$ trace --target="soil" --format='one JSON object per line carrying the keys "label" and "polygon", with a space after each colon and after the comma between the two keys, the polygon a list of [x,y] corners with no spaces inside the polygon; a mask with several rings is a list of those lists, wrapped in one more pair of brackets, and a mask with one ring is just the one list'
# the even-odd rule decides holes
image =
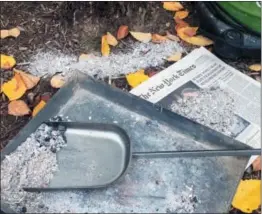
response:
{"label": "soil", "polygon": [[[100,51],[100,46],[101,36],[107,32],[110,32],[115,35],[119,26],[124,24],[134,31],[138,31],[156,33],[162,34],[168,31],[175,34],[173,18],[173,13],[165,11],[162,7],[161,2],[14,2],[1,2],[0,13],[0,29],[9,29],[15,27],[19,27],[21,34],[18,38],[9,38],[0,40],[1,44],[0,49],[1,53],[14,56],[17,62],[17,69],[23,69],[23,66],[27,65],[30,57],[35,54],[37,50],[59,50],[66,54],[72,54],[79,55],[82,53],[89,53],[93,51]],[[16,117],[8,115],[7,110],[8,102],[8,98],[1,94],[0,97],[0,115],[1,119],[0,128],[1,132],[0,141],[1,150],[7,145],[8,141],[14,137],[30,120],[31,116]],[[27,102],[31,109],[39,102],[41,98],[47,99],[53,95],[57,90],[50,86],[49,78],[42,78],[39,84],[34,88],[26,93],[21,99]],[[250,74],[248,66],[254,62],[251,60],[225,60],[228,64],[245,73]],[[185,1],[184,5],[190,12],[190,16],[186,19],[189,24],[197,26],[198,21],[196,12],[194,9],[194,3]],[[125,77],[121,77],[112,81],[112,85],[128,91],[130,90]],[[145,72],[151,76],[170,65],[169,63],[155,68],[146,68]],[[13,75],[13,71],[0,71],[1,84],[10,79]],[[261,179],[261,172],[257,173],[252,171],[245,173],[244,177],[250,178],[251,177]],[[183,43],[190,51],[196,47]],[[233,208],[229,213],[242,213]],[[259,214],[262,211],[257,210]],[[105,79],[106,83],[109,80]],[[251,76],[255,78],[260,77]]]}

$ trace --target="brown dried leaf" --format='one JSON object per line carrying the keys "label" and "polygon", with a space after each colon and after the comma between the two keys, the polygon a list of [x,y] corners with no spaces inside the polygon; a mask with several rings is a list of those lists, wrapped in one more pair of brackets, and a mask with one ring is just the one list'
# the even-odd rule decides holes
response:
{"label": "brown dried leaf", "polygon": [[249,68],[250,70],[260,72],[261,70],[261,64],[252,64],[254,65],[250,65]]}
{"label": "brown dried leaf", "polygon": [[110,52],[110,47],[107,41],[107,35],[103,35],[105,36],[102,36],[101,43],[101,50],[102,56],[109,56]]}
{"label": "brown dried leaf", "polygon": [[120,40],[124,38],[128,35],[129,31],[128,26],[124,25],[121,25],[118,30],[117,35],[117,39]]}
{"label": "brown dried leaf", "polygon": [[175,14],[174,18],[176,19],[177,18],[182,19],[186,18],[189,14],[189,12],[185,10],[183,11],[177,11]]}
{"label": "brown dried leaf", "polygon": [[186,27],[189,27],[189,24],[181,19],[179,18],[175,18],[176,25],[175,28],[177,32],[178,30],[178,29]]}
{"label": "brown dried leaf", "polygon": [[161,43],[167,41],[167,40],[166,36],[162,36],[158,34],[153,34],[152,37],[152,42],[155,43]]}
{"label": "brown dried leaf", "polygon": [[256,158],[252,164],[253,169],[254,171],[258,171],[261,170],[261,156],[260,156]]}
{"label": "brown dried leaf", "polygon": [[173,55],[168,58],[167,61],[174,62],[176,62],[181,59],[182,55],[182,53],[177,53]]}
{"label": "brown dried leaf", "polygon": [[117,39],[109,32],[107,32],[107,40],[108,44],[112,46],[116,46],[118,43]]}
{"label": "brown dried leaf", "polygon": [[18,116],[22,116],[30,114],[31,111],[30,110],[26,103],[22,100],[13,100],[15,101],[11,101],[8,105],[8,113],[9,115]]}
{"label": "brown dried leaf", "polygon": [[0,38],[3,39],[8,37],[9,35],[9,31],[7,30],[1,30],[0,33]]}
{"label": "brown dried leaf", "polygon": [[50,83],[53,88],[61,88],[65,83],[66,82],[64,77],[60,74],[56,74],[58,75],[55,75],[51,78]]}
{"label": "brown dried leaf", "polygon": [[179,37],[176,36],[170,33],[168,32],[170,31],[166,31],[166,36],[169,40],[176,41],[180,41]]}
{"label": "brown dried leaf", "polygon": [[165,9],[169,11],[178,11],[182,9],[183,9],[183,7],[181,3],[179,2],[164,2],[163,7]]}
{"label": "brown dried leaf", "polygon": [[22,70],[18,70],[14,68],[13,70],[17,73],[20,74],[21,77],[25,84],[27,89],[31,89],[37,85],[40,80],[40,78],[24,72]]}
{"label": "brown dried leaf", "polygon": [[144,43],[147,43],[151,41],[152,37],[151,33],[134,32],[131,31],[130,30],[130,34],[137,40]]}
{"label": "brown dried leaf", "polygon": [[195,36],[198,29],[198,27],[185,27],[183,32],[185,32],[183,33],[190,37]]}

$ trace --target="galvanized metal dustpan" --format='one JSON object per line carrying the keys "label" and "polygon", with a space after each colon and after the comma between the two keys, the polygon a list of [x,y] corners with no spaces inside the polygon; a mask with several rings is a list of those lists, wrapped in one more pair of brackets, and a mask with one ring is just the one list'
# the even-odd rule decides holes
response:
{"label": "galvanized metal dustpan", "polygon": [[59,171],[55,175],[48,187],[25,187],[26,191],[52,190],[56,189],[95,188],[104,187],[113,183],[125,174],[132,158],[158,158],[197,157],[231,156],[248,156],[260,154],[260,149],[215,150],[169,151],[132,152],[132,147],[130,139],[125,130],[114,124],[92,123],[68,122],[46,122],[47,125],[55,127],[61,126],[65,128],[64,134],[67,142],[67,146],[57,153]]}

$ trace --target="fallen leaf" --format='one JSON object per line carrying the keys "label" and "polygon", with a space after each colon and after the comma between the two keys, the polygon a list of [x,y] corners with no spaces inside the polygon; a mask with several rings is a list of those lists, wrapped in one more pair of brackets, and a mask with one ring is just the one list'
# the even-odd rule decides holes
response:
{"label": "fallen leaf", "polygon": [[101,43],[101,50],[102,56],[109,56],[110,52],[110,47],[107,41],[107,35],[103,35],[105,36],[102,36]]}
{"label": "fallen leaf", "polygon": [[118,30],[117,35],[117,39],[120,40],[124,38],[128,35],[129,31],[128,26],[124,25],[121,25]]}
{"label": "fallen leaf", "polygon": [[180,28],[188,27],[190,25],[188,23],[183,20],[179,18],[174,18],[176,23],[176,26],[175,27],[176,31]]}
{"label": "fallen leaf", "polygon": [[198,29],[198,27],[185,27],[184,32],[183,30],[184,34],[185,34],[190,37],[195,36]]}
{"label": "fallen leaf", "polygon": [[65,83],[66,82],[64,77],[60,74],[56,74],[58,75],[55,75],[51,78],[50,83],[53,88],[61,88]]}
{"label": "fallen leaf", "polygon": [[180,41],[179,37],[176,36],[170,33],[168,32],[170,31],[166,31],[166,36],[169,40],[176,41]]}
{"label": "fallen leaf", "polygon": [[150,78],[148,76],[144,74],[144,70],[142,69],[135,72],[136,73],[131,73],[127,75],[126,76],[127,81],[130,86],[134,88],[135,87],[137,86],[148,79]]}
{"label": "fallen leaf", "polygon": [[41,100],[34,108],[32,114],[33,117],[37,115],[39,112],[40,111],[43,109],[46,104],[47,103],[43,100]]}
{"label": "fallen leaf", "polygon": [[177,31],[177,33],[180,38],[188,43],[199,46],[207,46],[213,44],[213,41],[208,38],[205,37],[200,35],[197,36],[193,36],[191,37],[184,33],[184,29],[185,30],[189,27],[182,27],[184,28],[179,28]]}
{"label": "fallen leaf", "polygon": [[182,9],[183,9],[183,7],[181,3],[179,2],[164,2],[163,7],[165,9],[169,11],[178,11]]}
{"label": "fallen leaf", "polygon": [[9,31],[7,30],[1,30],[0,33],[0,38],[3,39],[8,37],[9,35]]}
{"label": "fallen leaf", "polygon": [[168,57],[167,61],[174,62],[176,62],[181,59],[182,55],[182,53],[177,53],[173,55],[169,57]]}
{"label": "fallen leaf", "polygon": [[20,34],[20,30],[17,28],[13,28],[8,31],[10,37],[11,36],[17,38]]}
{"label": "fallen leaf", "polygon": [[245,213],[252,213],[252,211],[257,209],[261,203],[261,197],[260,193],[261,189],[261,181],[259,180],[255,180],[249,179],[251,180],[241,180],[237,189],[236,193],[232,202],[233,207],[234,207],[240,210]]}
{"label": "fallen leaf", "polygon": [[167,40],[166,36],[162,36],[158,34],[153,34],[152,37],[152,42],[155,43],[161,43],[167,41]]}
{"label": "fallen leaf", "polygon": [[13,70],[17,73],[20,74],[21,77],[25,84],[27,89],[31,89],[37,85],[40,80],[40,78],[24,72],[25,71],[19,70],[18,70],[14,68]]}
{"label": "fallen leaf", "polygon": [[252,164],[253,170],[256,171],[260,171],[261,169],[261,157],[260,156],[256,158]]}
{"label": "fallen leaf", "polygon": [[108,44],[112,46],[116,46],[118,43],[117,39],[109,32],[107,32],[107,40]]}
{"label": "fallen leaf", "polygon": [[257,71],[257,72],[261,71],[261,64],[254,64],[250,66],[249,65],[249,69],[253,71]]}
{"label": "fallen leaf", "polygon": [[86,61],[90,58],[88,54],[81,54],[79,57],[79,61]]}
{"label": "fallen leaf", "polygon": [[0,59],[0,64],[1,62],[0,67],[2,69],[11,69],[16,63],[15,59],[11,56],[6,56],[8,55],[1,54]]}
{"label": "fallen leaf", "polygon": [[189,14],[189,12],[185,10],[183,11],[177,11],[175,14],[174,18],[176,19],[177,18],[182,19],[186,18]]}
{"label": "fallen leaf", "polygon": [[151,33],[134,32],[131,31],[130,30],[130,34],[137,40],[144,43],[147,43],[151,41],[152,37]]}
{"label": "fallen leaf", "polygon": [[15,73],[14,77],[9,81],[3,84],[1,88],[2,91],[11,101],[14,100],[18,99],[23,96],[27,89],[25,84],[20,74],[16,73]]}
{"label": "fallen leaf", "polygon": [[27,104],[22,100],[13,100],[15,101],[11,101],[8,105],[8,113],[9,115],[18,116],[22,116],[30,114],[31,111],[30,110]]}

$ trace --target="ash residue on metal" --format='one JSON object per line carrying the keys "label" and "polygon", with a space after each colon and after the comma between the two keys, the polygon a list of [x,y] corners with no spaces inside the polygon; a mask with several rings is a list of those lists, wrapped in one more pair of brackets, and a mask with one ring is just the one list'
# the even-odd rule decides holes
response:
{"label": "ash residue on metal", "polygon": [[[26,141],[19,146],[16,151],[5,157],[1,164],[1,200],[10,205],[12,209],[21,212],[26,210],[29,212],[35,212],[42,199],[40,199],[40,195],[36,193],[30,193],[23,190],[24,187],[43,187],[47,186],[53,177],[53,175],[58,169],[56,155],[55,153],[62,147],[66,146],[66,142],[63,137],[64,127],[58,127],[54,129],[43,123],[39,128],[26,139]],[[52,119],[57,121],[57,117]]]}
{"label": "ash residue on metal", "polygon": [[184,92],[181,97],[174,101],[169,107],[173,111],[179,114],[206,126],[230,136],[232,135],[232,128],[234,125],[239,123],[238,119],[235,115],[235,98],[230,94],[226,91],[220,88],[211,88],[209,89],[197,90],[189,92]]}

